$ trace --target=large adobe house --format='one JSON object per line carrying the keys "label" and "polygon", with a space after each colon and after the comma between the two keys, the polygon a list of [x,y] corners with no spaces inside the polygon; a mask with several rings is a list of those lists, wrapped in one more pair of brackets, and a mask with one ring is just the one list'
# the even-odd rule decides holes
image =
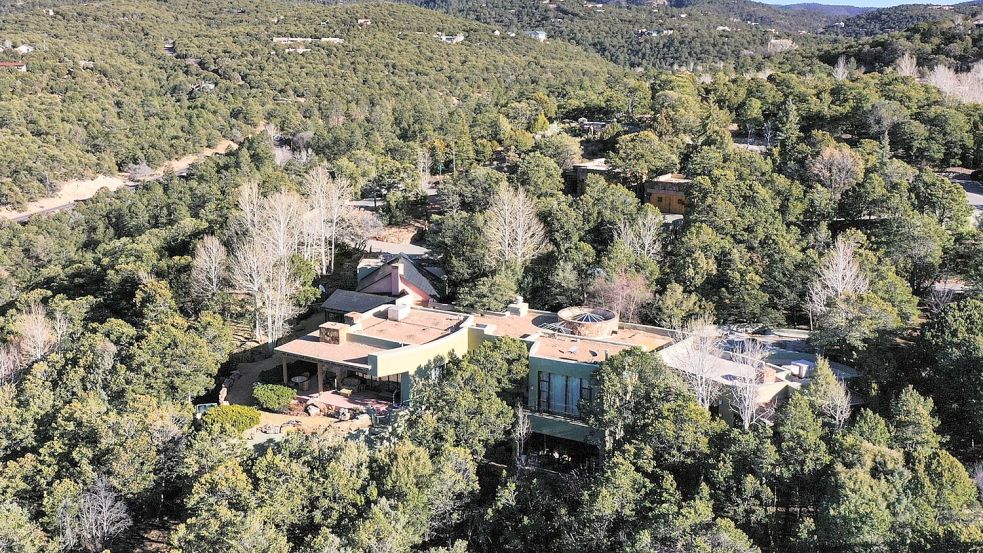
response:
{"label": "large adobe house", "polygon": [[[592,398],[593,375],[600,362],[626,349],[636,347],[661,356],[669,366],[684,372],[688,339],[675,340],[667,329],[621,322],[611,310],[583,307],[566,308],[557,313],[533,310],[520,297],[503,312],[462,313],[447,305],[440,308],[415,306],[411,296],[403,296],[392,303],[345,315],[343,322],[325,322],[316,331],[275,348],[282,358],[284,384],[288,382],[288,364],[304,363],[316,377],[316,386],[308,398],[332,404],[331,398],[377,408],[412,401],[416,370],[439,356],[446,358],[452,353],[461,356],[486,341],[508,336],[524,341],[529,349],[529,373],[525,398],[533,433],[583,442],[593,442],[591,429],[580,420],[580,400]],[[757,401],[767,410],[801,384],[804,375],[802,363],[783,366],[770,365],[762,372]],[[735,383],[747,368],[724,354],[714,360],[712,376],[725,389]],[[720,402],[724,408],[728,397],[724,392]],[[729,417],[729,409],[721,409],[722,416]]]}

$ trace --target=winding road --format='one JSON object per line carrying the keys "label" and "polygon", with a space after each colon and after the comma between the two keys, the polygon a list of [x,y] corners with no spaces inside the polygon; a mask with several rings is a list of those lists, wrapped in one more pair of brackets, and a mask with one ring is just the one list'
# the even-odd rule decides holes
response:
{"label": "winding road", "polygon": [[89,199],[102,189],[116,190],[125,187],[135,188],[145,181],[160,178],[166,171],[172,171],[180,175],[186,172],[191,165],[210,156],[235,150],[239,144],[225,138],[215,146],[168,161],[151,173],[138,179],[131,179],[129,174],[122,172],[115,175],[102,175],[89,179],[79,179],[63,182],[57,195],[28,202],[24,208],[16,211],[0,207],[0,218],[17,222],[25,222],[33,216],[41,214],[59,212],[73,207],[75,203]]}

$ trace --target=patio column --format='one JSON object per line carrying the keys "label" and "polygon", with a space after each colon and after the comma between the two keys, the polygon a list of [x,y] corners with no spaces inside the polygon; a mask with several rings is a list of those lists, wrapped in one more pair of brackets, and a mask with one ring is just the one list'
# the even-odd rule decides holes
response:
{"label": "patio column", "polygon": [[317,366],[317,392],[320,393],[324,391],[324,371],[322,363],[318,361]]}
{"label": "patio column", "polygon": [[286,357],[281,354],[282,369],[283,385],[289,385],[289,378]]}

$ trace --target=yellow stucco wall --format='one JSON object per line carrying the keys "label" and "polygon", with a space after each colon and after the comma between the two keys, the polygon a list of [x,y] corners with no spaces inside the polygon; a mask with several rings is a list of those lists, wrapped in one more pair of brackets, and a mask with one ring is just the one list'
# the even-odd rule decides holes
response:
{"label": "yellow stucco wall", "polygon": [[428,343],[401,347],[393,350],[369,354],[370,375],[377,377],[393,375],[408,372],[412,373],[431,360],[439,356],[448,357],[452,352],[460,356],[467,353],[469,346],[469,328],[464,327],[448,335]]}

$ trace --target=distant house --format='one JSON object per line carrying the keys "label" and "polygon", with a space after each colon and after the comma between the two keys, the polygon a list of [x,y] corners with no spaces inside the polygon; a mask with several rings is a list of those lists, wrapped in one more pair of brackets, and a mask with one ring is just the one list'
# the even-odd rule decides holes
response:
{"label": "distant house", "polygon": [[465,37],[463,34],[451,35],[446,35],[440,34],[442,35],[438,35],[439,39],[443,42],[450,44],[454,44],[459,43],[464,41]]}
{"label": "distant house", "polygon": [[719,32],[730,32],[731,30],[731,28],[727,26],[717,26],[716,29]]}
{"label": "distant house", "polygon": [[972,22],[975,27],[983,27],[983,19],[978,19]]}
{"label": "distant house", "polygon": [[578,122],[579,129],[593,137],[601,133],[609,126],[610,122],[600,121],[589,121],[585,119],[580,119]]}
{"label": "distant house", "polygon": [[591,174],[602,175],[607,174],[610,170],[605,158],[597,158],[578,163],[573,165],[571,169],[565,171],[568,191],[574,191],[578,194],[583,194],[587,178]]}
{"label": "distant house", "polygon": [[680,174],[669,174],[659,176],[645,184],[645,201],[656,207],[664,214],[684,214],[686,210],[686,194],[691,180]]}
{"label": "distant house", "polygon": [[672,35],[675,32],[671,29],[638,29],[637,34],[651,37],[666,36]]}
{"label": "distant house", "polygon": [[529,31],[526,31],[525,35],[536,40],[540,42],[544,42],[546,40],[547,36],[545,32],[541,30],[533,30]]}
{"label": "distant house", "polygon": [[24,55],[34,52],[35,48],[32,46],[27,44],[23,44],[13,49],[18,53]]}
{"label": "distant house", "polygon": [[356,291],[366,294],[373,294],[395,298],[407,297],[413,304],[426,305],[432,300],[439,300],[441,296],[442,274],[438,269],[425,267],[419,260],[405,254],[396,255],[368,256],[359,264]]}
{"label": "distant house", "polygon": [[372,23],[371,19],[365,18],[361,18],[357,20],[357,25],[360,27],[365,27],[371,25]]}
{"label": "distant house", "polygon": [[27,72],[27,67],[26,63],[22,62],[0,62],[0,69],[10,69],[15,70],[21,72]]}

